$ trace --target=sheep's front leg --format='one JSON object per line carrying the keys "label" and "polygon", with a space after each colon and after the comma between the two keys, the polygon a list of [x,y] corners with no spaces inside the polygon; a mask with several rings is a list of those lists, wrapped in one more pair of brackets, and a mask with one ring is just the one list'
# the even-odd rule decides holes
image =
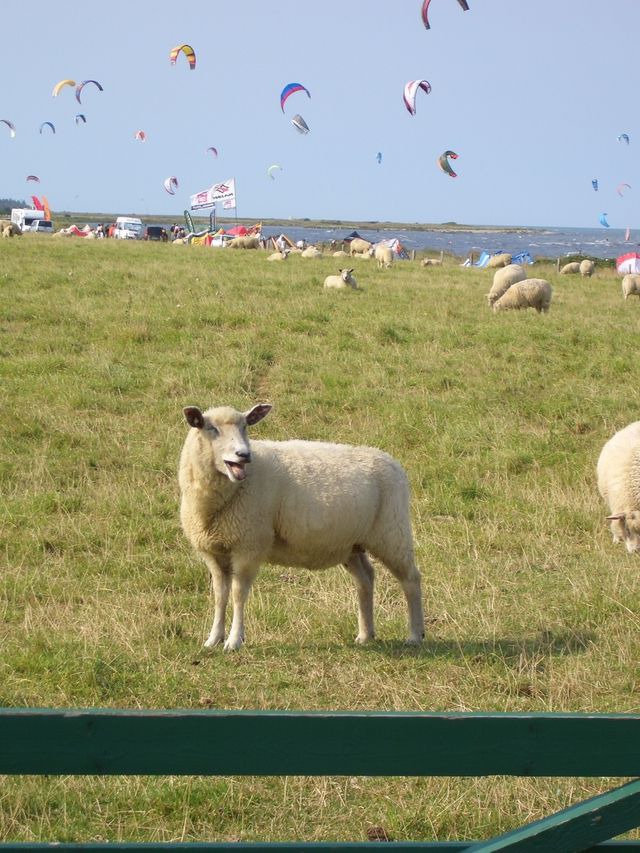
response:
{"label": "sheep's front leg", "polygon": [[358,598],[358,633],[355,642],[362,645],[375,637],[373,607],[374,569],[365,553],[353,552],[345,566],[355,580]]}
{"label": "sheep's front leg", "polygon": [[208,638],[204,644],[206,648],[210,648],[223,642],[225,637],[225,617],[231,584],[230,565],[209,555],[205,555],[204,559],[210,571],[215,601],[214,618],[212,627]]}
{"label": "sheep's front leg", "polygon": [[244,621],[244,609],[251,587],[259,569],[259,563],[242,562],[238,563],[234,562],[231,583],[231,590],[233,605],[233,617],[229,635],[224,645],[224,651],[234,651],[240,649],[245,638]]}

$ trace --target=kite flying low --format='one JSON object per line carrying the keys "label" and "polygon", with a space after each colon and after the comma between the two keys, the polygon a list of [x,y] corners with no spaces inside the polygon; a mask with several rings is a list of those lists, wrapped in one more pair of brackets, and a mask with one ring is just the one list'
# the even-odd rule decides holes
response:
{"label": "kite flying low", "polygon": [[453,178],[457,177],[457,173],[453,169],[449,163],[449,159],[458,159],[458,155],[454,151],[446,150],[438,159],[438,165],[441,170]]}

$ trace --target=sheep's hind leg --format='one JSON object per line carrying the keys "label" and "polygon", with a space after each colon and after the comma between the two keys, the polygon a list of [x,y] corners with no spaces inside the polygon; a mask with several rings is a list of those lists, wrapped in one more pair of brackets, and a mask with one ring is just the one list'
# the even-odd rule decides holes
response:
{"label": "sheep's hind leg", "polygon": [[354,642],[362,645],[375,637],[373,607],[374,569],[364,552],[353,552],[344,565],[355,580],[358,598],[358,634]]}
{"label": "sheep's hind leg", "polygon": [[407,602],[408,612],[409,634],[407,644],[419,644],[424,640],[425,634],[421,587],[421,576],[413,561],[413,555],[400,558],[396,554],[388,553],[373,553],[377,558],[381,560],[399,582],[403,590]]}
{"label": "sheep's hind leg", "polygon": [[225,616],[231,585],[230,566],[223,564],[209,555],[205,555],[204,559],[210,571],[215,603],[213,624],[209,635],[204,645],[207,649],[223,643],[225,638]]}

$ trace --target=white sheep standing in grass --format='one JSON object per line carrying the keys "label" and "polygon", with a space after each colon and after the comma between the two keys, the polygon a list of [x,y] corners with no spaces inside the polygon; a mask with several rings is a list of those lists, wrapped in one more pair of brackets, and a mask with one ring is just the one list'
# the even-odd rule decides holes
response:
{"label": "white sheep standing in grass", "polygon": [[373,247],[373,244],[369,241],[359,238],[355,238],[350,241],[349,248],[349,252],[350,256],[359,255],[368,255]]}
{"label": "white sheep standing in grass", "polygon": [[343,289],[349,287],[356,289],[358,288],[357,281],[353,275],[354,269],[339,269],[339,275],[330,275],[325,278],[323,286],[326,288]]}
{"label": "white sheep standing in grass", "polygon": [[507,253],[500,253],[490,257],[487,264],[487,268],[493,268],[504,267],[511,264],[512,258],[511,254]]}
{"label": "white sheep standing in grass", "polygon": [[405,472],[398,462],[380,449],[311,441],[249,441],[246,427],[260,422],[271,410],[271,404],[259,404],[243,413],[229,407],[212,408],[204,412],[194,405],[183,409],[190,428],[180,458],[181,523],[185,534],[210,569],[215,598],[213,627],[204,646],[211,647],[225,640],[225,611],[230,593],[233,601],[233,618],[224,650],[239,650],[245,637],[244,607],[261,562],[311,569],[322,569],[343,563],[356,582],[358,602],[358,644],[374,638],[373,597],[374,570],[366,552],[384,563],[402,587],[408,605],[409,643],[419,643],[424,636],[420,573],[415,564],[410,515],[409,485]]}
{"label": "white sheep standing in grass", "polygon": [[560,270],[560,275],[572,274],[576,274],[580,272],[580,262],[571,262],[564,265]]}
{"label": "white sheep standing in grass", "polygon": [[392,249],[388,246],[376,245],[374,251],[374,255],[380,269],[384,268],[388,269],[392,266],[394,258]]}
{"label": "white sheep standing in grass", "polygon": [[492,307],[497,300],[515,283],[526,279],[527,275],[525,269],[521,265],[515,264],[511,264],[507,266],[497,269],[493,277],[492,287],[487,295],[488,307]]}
{"label": "white sheep standing in grass", "polygon": [[589,259],[585,259],[580,262],[579,269],[580,275],[583,277],[590,277],[593,275],[595,268],[595,261]]}
{"label": "white sheep standing in grass", "polygon": [[636,421],[615,433],[603,446],[597,464],[597,476],[598,490],[608,507],[611,533],[614,543],[624,542],[629,553],[640,553],[640,421]]}
{"label": "white sheep standing in grass", "polygon": [[545,279],[527,279],[514,283],[493,305],[493,312],[511,309],[524,309],[532,307],[539,313],[546,313],[549,309],[552,297],[552,287]]}
{"label": "white sheep standing in grass", "polygon": [[622,292],[625,300],[631,295],[636,295],[640,296],[640,275],[636,274],[626,274],[622,280]]}

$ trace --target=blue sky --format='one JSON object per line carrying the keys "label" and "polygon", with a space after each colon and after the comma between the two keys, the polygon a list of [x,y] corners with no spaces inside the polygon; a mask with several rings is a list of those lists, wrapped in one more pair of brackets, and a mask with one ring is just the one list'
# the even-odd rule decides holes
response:
{"label": "blue sky", "polygon": [[[53,209],[180,216],[192,193],[234,176],[238,185],[238,217],[316,218],[415,222],[596,227],[603,211],[613,227],[640,227],[640,131],[635,34],[640,31],[640,2],[633,0],[471,0],[465,13],[455,0],[431,0],[429,32],[421,25],[419,0],[287,0],[175,4],[166,0],[138,0],[125,4],[6,3],[3,8],[5,71],[17,83],[3,90],[0,115],[16,124],[14,140],[0,124],[1,196],[27,199],[33,192],[46,195]],[[68,86],[54,100],[51,89],[62,78],[99,80],[105,91],[86,86],[81,107]],[[433,91],[417,95],[417,115],[408,114],[402,101],[403,86],[410,79],[428,79]],[[169,49],[186,41],[197,51],[197,68],[191,72],[183,56],[171,67]],[[456,180],[442,174],[435,161],[446,148],[458,152]],[[311,92],[292,95],[282,115],[279,93],[288,82],[302,82]],[[312,131],[303,137],[289,123],[295,112],[303,115]],[[180,187],[173,198],[162,188],[168,175],[176,175]],[[57,133],[37,132],[42,121],[53,121]],[[265,170],[275,162],[283,167],[271,181]],[[138,128],[148,133],[145,144],[133,139]],[[631,185],[622,198],[615,191],[622,181]],[[27,174],[39,175],[41,184],[25,183]],[[86,114],[87,124],[74,124],[77,112]],[[616,141],[621,132],[630,135],[630,145]],[[205,149],[211,145],[220,151],[217,160]],[[593,192],[591,178],[598,178],[600,190]]]}

